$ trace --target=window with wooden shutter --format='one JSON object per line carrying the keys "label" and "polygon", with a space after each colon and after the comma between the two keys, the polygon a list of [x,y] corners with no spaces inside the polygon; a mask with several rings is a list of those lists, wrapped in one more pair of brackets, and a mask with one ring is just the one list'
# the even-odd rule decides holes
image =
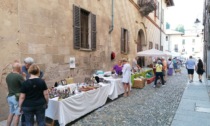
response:
{"label": "window with wooden shutter", "polygon": [[149,42],[149,49],[152,49],[153,47],[153,43],[151,42]]}
{"label": "window with wooden shutter", "polygon": [[159,45],[157,44],[155,44],[155,49],[159,50],[157,49],[159,49]]}
{"label": "window with wooden shutter", "polygon": [[86,50],[96,50],[96,15],[93,14],[88,11],[78,7],[74,5],[73,6],[73,20],[74,26],[73,24],[74,29],[73,33],[74,47],[75,49]]}
{"label": "window with wooden shutter", "polygon": [[160,50],[163,51],[163,46],[160,46]]}
{"label": "window with wooden shutter", "polygon": [[161,23],[164,24],[164,9],[162,7],[161,16]]}
{"label": "window with wooden shutter", "polygon": [[156,1],[156,6],[155,15],[159,20],[159,3],[160,2]]}
{"label": "window with wooden shutter", "polygon": [[178,52],[178,44],[175,44],[174,47],[174,51],[177,52]]}
{"label": "window with wooden shutter", "polygon": [[92,50],[96,50],[96,15],[92,14],[91,15],[91,46]]}
{"label": "window with wooden shutter", "polygon": [[76,6],[73,5],[73,35],[74,47],[75,49],[79,49],[80,47],[81,40],[81,36],[79,35],[81,35],[80,30],[80,8]]}
{"label": "window with wooden shutter", "polygon": [[129,38],[128,31],[126,29],[122,28],[121,29],[121,53],[126,54],[128,53],[129,49],[129,44],[128,46],[129,42],[128,44]]}

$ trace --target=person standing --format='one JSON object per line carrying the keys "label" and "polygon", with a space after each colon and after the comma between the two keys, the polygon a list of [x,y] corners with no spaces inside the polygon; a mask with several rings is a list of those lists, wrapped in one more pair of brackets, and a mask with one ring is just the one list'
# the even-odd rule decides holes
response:
{"label": "person standing", "polygon": [[112,71],[113,72],[119,75],[123,74],[122,73],[122,63],[120,59],[117,64],[113,66]]}
{"label": "person standing", "polygon": [[188,60],[186,62],[186,67],[188,71],[188,76],[190,84],[191,83],[193,82],[193,78],[195,66],[196,65],[195,61],[192,57],[191,55]]}
{"label": "person standing", "polygon": [[167,73],[166,75],[167,68],[167,64],[166,60],[162,57],[163,71],[162,70],[163,73],[164,83],[166,83]]}
{"label": "person standing", "polygon": [[172,63],[171,58],[169,58],[168,61],[167,66],[168,64],[168,73],[166,73],[170,76],[174,75],[173,74],[173,61]]}
{"label": "person standing", "polygon": [[[22,73],[25,78],[25,79],[29,79],[30,75],[28,72],[29,67],[34,63],[34,59],[30,57],[28,57],[24,59],[24,64],[26,64],[22,66]],[[40,74],[39,77],[42,78],[43,78],[44,73],[40,70]]]}
{"label": "person standing", "polygon": [[21,113],[20,114],[18,107],[19,109],[18,104],[18,99],[22,84],[24,80],[24,79],[20,73],[21,71],[21,64],[17,62],[15,62],[12,66],[13,71],[7,75],[6,80],[7,85],[9,94],[8,92],[7,100],[9,105],[9,109],[10,111],[9,115],[7,119],[7,126],[11,126],[12,120],[14,126],[18,126],[19,122],[19,120]]}
{"label": "person standing", "polygon": [[204,67],[203,63],[201,59],[200,60],[199,58],[198,63],[196,67],[196,70],[198,75],[199,81],[200,82],[202,83],[202,76],[204,72]]}
{"label": "person standing", "polygon": [[31,76],[30,77],[28,80],[24,81],[22,86],[20,95],[19,102],[20,111],[23,111],[25,119],[25,122],[26,126],[33,126],[34,124],[34,115],[36,115],[36,119],[38,124],[38,126],[45,126],[45,109],[47,108],[48,100],[49,102],[48,90],[47,86],[44,80],[40,78],[39,79],[40,74],[40,70],[38,66],[34,64],[33,64],[29,67],[28,71]]}
{"label": "person standing", "polygon": [[132,62],[132,69],[133,73],[138,72],[140,72],[138,71],[142,68],[138,65],[137,61],[138,57],[135,57]]}
{"label": "person standing", "polygon": [[[22,67],[22,74],[26,80],[30,78],[30,74],[28,72],[29,67],[34,63],[34,59],[30,57],[28,57],[24,59],[24,65]],[[24,126],[25,125],[25,121],[24,112],[21,116],[21,124]],[[42,78],[43,78],[44,73],[41,71],[40,70],[40,74],[39,77]]]}
{"label": "person standing", "polygon": [[164,85],[163,75],[162,68],[163,70],[163,66],[161,60],[158,60],[156,66],[155,65],[156,71],[155,75],[156,73],[155,78],[154,86],[152,87],[156,87],[157,81],[159,78],[159,76],[162,82],[162,85]]}
{"label": "person standing", "polygon": [[123,58],[122,61],[123,65],[122,72],[122,81],[124,89],[124,95],[123,96],[125,97],[130,95],[130,91],[131,77],[131,71],[132,69],[130,65],[127,60],[128,59]]}
{"label": "person standing", "polygon": [[173,68],[175,72],[178,68],[177,63],[177,57],[174,57],[172,60],[173,64]]}

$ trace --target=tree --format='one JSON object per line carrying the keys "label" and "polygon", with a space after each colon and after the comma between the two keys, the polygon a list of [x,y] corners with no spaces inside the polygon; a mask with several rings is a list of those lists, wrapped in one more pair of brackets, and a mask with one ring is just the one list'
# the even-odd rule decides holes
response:
{"label": "tree", "polygon": [[166,29],[170,29],[170,25],[167,21],[166,24]]}
{"label": "tree", "polygon": [[175,30],[175,31],[182,32],[184,35],[185,31],[184,26],[180,24],[180,25],[177,26]]}

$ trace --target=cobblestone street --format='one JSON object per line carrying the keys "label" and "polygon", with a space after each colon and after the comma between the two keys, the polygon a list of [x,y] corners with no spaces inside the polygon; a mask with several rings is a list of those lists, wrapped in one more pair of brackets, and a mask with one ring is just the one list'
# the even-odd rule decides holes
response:
{"label": "cobblestone street", "polygon": [[125,98],[121,96],[117,99],[109,102],[100,108],[89,114],[67,125],[80,126],[93,126],[93,125],[97,126],[101,125],[112,126],[169,126],[171,123],[178,107],[181,98],[184,90],[187,84],[187,73],[186,69],[182,68],[182,75],[179,74],[168,77],[166,85],[159,88],[152,88],[153,83],[147,85],[142,89],[132,89],[131,95]]}

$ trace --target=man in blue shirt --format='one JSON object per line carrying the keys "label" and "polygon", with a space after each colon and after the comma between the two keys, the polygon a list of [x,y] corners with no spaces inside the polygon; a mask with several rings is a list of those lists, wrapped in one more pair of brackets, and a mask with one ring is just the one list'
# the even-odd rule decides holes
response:
{"label": "man in blue shirt", "polygon": [[188,60],[186,62],[186,67],[188,71],[188,75],[190,82],[189,80],[190,83],[193,82],[193,78],[195,66],[196,65],[195,61],[192,57],[191,55]]}

